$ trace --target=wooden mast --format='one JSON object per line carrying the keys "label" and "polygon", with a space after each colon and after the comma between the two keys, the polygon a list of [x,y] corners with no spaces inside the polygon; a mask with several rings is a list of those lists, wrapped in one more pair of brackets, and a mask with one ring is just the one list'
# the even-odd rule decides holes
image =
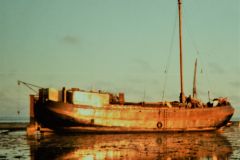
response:
{"label": "wooden mast", "polygon": [[186,99],[185,97],[183,87],[184,89],[183,80],[183,69],[182,54],[182,11],[181,7],[182,3],[182,0],[178,0],[178,6],[179,22],[179,41],[180,57],[180,83],[181,87],[180,98],[180,102],[185,103]]}
{"label": "wooden mast", "polygon": [[196,79],[197,65],[197,60],[196,58],[194,70],[194,74],[193,87],[193,98],[197,98],[197,94],[196,83]]}

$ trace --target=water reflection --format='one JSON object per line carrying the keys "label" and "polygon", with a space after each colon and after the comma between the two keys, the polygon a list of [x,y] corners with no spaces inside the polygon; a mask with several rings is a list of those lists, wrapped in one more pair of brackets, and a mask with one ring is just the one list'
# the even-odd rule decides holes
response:
{"label": "water reflection", "polygon": [[166,160],[175,159],[211,159],[215,160],[220,159],[228,159],[232,152],[232,147],[226,138],[214,132],[208,133],[202,132],[200,133],[176,133],[172,134],[168,133],[162,134],[118,134],[96,135],[54,135],[45,137],[38,141],[29,139],[29,142],[31,150],[32,159],[85,159],[89,160],[94,159],[168,159]]}

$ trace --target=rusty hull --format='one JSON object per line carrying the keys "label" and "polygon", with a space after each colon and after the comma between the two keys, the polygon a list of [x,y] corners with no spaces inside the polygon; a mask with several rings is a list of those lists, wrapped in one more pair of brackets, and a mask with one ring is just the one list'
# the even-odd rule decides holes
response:
{"label": "rusty hull", "polygon": [[44,126],[55,130],[81,132],[156,132],[179,131],[204,131],[215,130],[227,124],[234,112],[234,109],[229,105],[204,108],[191,108],[171,107],[171,108],[161,105],[153,107],[145,107],[141,105],[117,105],[110,104],[103,107],[97,107],[82,105],[78,105],[60,102],[47,101],[43,103],[37,102],[35,108],[35,114],[37,122]]}

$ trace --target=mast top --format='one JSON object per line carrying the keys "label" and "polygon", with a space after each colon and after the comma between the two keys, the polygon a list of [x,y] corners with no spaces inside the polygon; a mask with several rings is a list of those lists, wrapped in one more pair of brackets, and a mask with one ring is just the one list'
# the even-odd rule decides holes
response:
{"label": "mast top", "polygon": [[197,65],[197,58],[195,62],[194,73],[193,86],[193,98],[197,98],[197,92],[196,83],[196,79]]}

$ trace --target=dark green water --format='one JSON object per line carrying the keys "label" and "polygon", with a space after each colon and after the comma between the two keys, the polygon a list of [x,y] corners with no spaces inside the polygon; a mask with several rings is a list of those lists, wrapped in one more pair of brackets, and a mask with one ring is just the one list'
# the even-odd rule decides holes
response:
{"label": "dark green water", "polygon": [[0,159],[82,159],[86,160],[97,159],[145,159],[162,159],[166,160],[177,159],[204,159],[216,160],[235,159],[240,159],[240,128],[236,126],[226,127],[222,133],[216,132],[182,133],[176,133],[172,134],[168,133],[162,134],[151,133],[147,134],[124,134],[82,135],[84,134],[78,135],[58,135],[54,134],[46,136],[39,136],[27,137],[25,131],[5,132],[0,133]]}

